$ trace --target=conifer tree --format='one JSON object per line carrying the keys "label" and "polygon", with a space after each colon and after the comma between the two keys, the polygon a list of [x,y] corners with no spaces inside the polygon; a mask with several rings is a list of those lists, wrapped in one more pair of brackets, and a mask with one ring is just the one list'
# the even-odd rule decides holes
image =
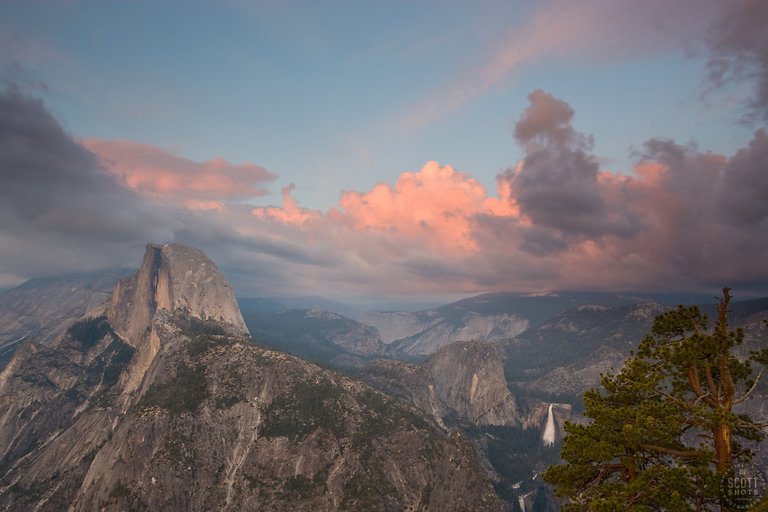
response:
{"label": "conifer tree", "polygon": [[[556,494],[566,499],[564,510],[660,510],[679,511],[720,509],[720,482],[732,469],[734,462],[748,460],[751,455],[743,444],[761,440],[763,427],[747,415],[734,412],[734,406],[748,399],[756,388],[768,361],[768,349],[752,352],[748,357],[736,358],[734,349],[744,343],[744,332],[728,329],[728,313],[731,297],[729,289],[724,287],[713,329],[709,331],[707,318],[695,307],[680,307],[656,317],[652,330],[617,374],[602,377],[602,390],[592,389],[584,394],[585,414],[592,421],[587,425],[568,424],[561,454],[566,463],[548,468],[544,479],[554,486]],[[752,365],[756,363],[762,367],[756,376]]]}

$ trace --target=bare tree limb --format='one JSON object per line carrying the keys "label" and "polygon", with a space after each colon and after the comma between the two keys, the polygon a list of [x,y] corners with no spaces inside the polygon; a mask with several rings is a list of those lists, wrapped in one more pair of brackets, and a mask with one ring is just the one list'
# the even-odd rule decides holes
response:
{"label": "bare tree limb", "polygon": [[760,380],[763,375],[765,368],[761,368],[759,373],[754,382],[748,391],[740,398],[734,401],[734,405],[740,403],[748,399],[751,394],[756,388]]}

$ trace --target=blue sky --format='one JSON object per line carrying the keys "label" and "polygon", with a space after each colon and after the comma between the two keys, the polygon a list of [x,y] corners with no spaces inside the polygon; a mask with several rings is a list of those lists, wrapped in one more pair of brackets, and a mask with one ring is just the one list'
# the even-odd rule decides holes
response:
{"label": "blue sky", "polygon": [[[526,106],[526,94],[540,87],[572,104],[578,129],[594,136],[596,154],[614,171],[629,172],[633,150],[651,137],[664,136],[684,142],[696,141],[706,149],[728,154],[747,138],[751,127],[739,125],[732,110],[723,112],[699,99],[705,88],[705,54],[693,55],[700,33],[685,34],[655,48],[637,53],[634,39],[605,41],[562,56],[543,53],[516,67],[486,91],[416,127],[406,126],[410,112],[484,65],[504,42],[526,27],[543,3],[398,1],[394,2],[8,2],[2,6],[2,32],[35,55],[23,64],[28,73],[48,86],[42,96],[74,136],[134,140],[158,145],[200,162],[218,156],[234,162],[251,161],[279,175],[278,184],[297,183],[296,197],[309,207],[331,208],[342,189],[367,190],[378,182],[393,182],[401,172],[418,170],[428,159],[457,167],[492,189],[497,172],[514,165],[523,152],[511,136],[511,128]],[[642,29],[649,39],[657,37],[652,26]],[[278,200],[280,186],[274,186],[270,200]],[[601,47],[615,47],[613,54],[601,55]],[[677,43],[686,36],[690,49]]]}
{"label": "blue sky", "polygon": [[[7,0],[0,5],[0,79],[4,88],[0,151],[6,203],[0,217],[0,286],[41,275],[135,262],[146,242],[175,241],[197,245],[211,254],[247,294],[311,293],[344,295],[458,295],[492,290],[607,289],[701,290],[727,284],[761,289],[768,281],[761,258],[767,257],[768,175],[762,154],[768,117],[768,41],[762,29],[768,10],[759,0],[616,0],[311,2],[307,1],[151,1]],[[727,248],[742,256],[717,273],[709,270]],[[41,205],[33,216],[20,210],[32,203]],[[96,235],[88,219],[104,217]]]}

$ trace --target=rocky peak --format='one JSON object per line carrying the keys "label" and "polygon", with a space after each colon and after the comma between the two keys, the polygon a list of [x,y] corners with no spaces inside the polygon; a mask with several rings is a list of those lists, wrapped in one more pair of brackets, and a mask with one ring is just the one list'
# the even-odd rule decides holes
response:
{"label": "rocky peak", "polygon": [[204,320],[215,320],[234,335],[247,335],[248,332],[229,283],[209,258],[198,249],[178,244],[155,245],[148,244],[141,267],[135,275],[121,280],[115,288],[107,308],[107,316],[116,333],[133,346],[139,345],[152,329],[152,322],[158,311],[174,312],[183,311],[186,315]]}

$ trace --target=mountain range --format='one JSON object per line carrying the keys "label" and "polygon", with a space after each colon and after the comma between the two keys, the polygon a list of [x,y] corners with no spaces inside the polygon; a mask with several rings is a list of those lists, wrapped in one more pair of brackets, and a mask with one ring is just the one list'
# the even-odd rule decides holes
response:
{"label": "mountain range", "polygon": [[[0,375],[0,506],[10,510],[76,510],[209,509],[330,510],[557,510],[556,502],[536,474],[557,461],[565,421],[582,422],[582,392],[599,384],[601,374],[619,367],[650,328],[654,317],[679,303],[699,301],[707,313],[715,301],[698,296],[600,292],[504,293],[485,294],[418,311],[363,311],[317,297],[235,299],[230,285],[204,253],[175,244],[149,247],[138,272],[116,271],[34,280],[0,294],[0,346],[6,367]],[[764,343],[768,298],[733,303],[732,326],[745,328],[745,351]],[[768,391],[763,384],[749,406],[751,414],[764,417]],[[555,445],[542,439],[549,422]],[[764,449],[757,459],[768,461]]]}

